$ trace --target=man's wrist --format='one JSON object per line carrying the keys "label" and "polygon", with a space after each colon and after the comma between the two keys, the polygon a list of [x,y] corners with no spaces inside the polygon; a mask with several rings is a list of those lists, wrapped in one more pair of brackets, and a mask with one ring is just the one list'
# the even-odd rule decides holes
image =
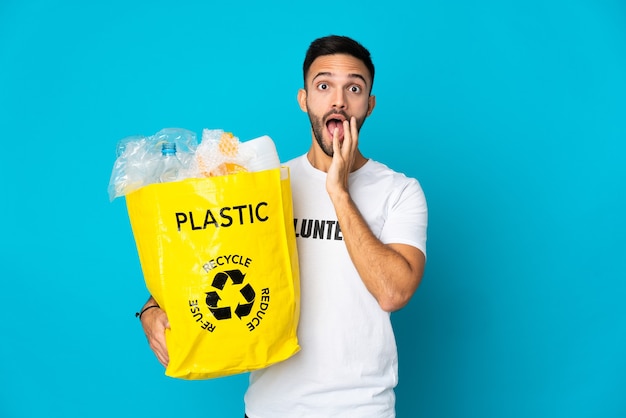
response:
{"label": "man's wrist", "polygon": [[159,308],[161,307],[157,304],[152,304],[147,306],[146,306],[140,311],[135,313],[135,315],[141,322],[141,318],[144,313],[148,310],[154,308]]}

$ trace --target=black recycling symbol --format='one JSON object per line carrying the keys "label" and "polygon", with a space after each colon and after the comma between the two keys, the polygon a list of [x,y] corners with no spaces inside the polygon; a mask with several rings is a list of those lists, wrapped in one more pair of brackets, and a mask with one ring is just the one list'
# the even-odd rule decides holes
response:
{"label": "black recycling symbol", "polygon": [[[206,292],[206,303],[213,315],[218,320],[230,319],[232,317],[231,306],[218,307],[218,304],[221,299],[217,291]],[[235,309],[235,313],[240,319],[250,314],[252,309],[255,297],[255,292],[250,284],[247,284],[240,289],[240,293],[243,297],[246,303],[238,303]],[[242,284],[245,276],[240,270],[230,270],[223,272],[218,272],[215,276],[212,283],[212,287],[216,289],[223,290],[229,278],[230,278],[233,284],[238,285]]]}

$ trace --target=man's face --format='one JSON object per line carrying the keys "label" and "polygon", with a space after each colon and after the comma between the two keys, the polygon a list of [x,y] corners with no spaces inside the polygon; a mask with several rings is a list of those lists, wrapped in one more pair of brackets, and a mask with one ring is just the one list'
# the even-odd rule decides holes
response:
{"label": "man's face", "polygon": [[343,140],[343,121],[355,116],[358,131],[375,106],[375,98],[369,94],[371,89],[371,77],[365,65],[358,59],[349,55],[342,54],[319,56],[312,64],[306,78],[306,89],[299,90],[298,99],[302,110],[308,113],[315,139],[325,154],[332,157],[333,153],[332,141],[334,130],[338,128],[338,138],[341,144]]}

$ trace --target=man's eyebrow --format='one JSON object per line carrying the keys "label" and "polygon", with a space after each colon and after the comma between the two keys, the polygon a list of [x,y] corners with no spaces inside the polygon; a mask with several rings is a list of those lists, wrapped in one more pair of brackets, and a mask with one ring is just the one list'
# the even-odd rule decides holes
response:
{"label": "man's eyebrow", "polygon": [[[325,76],[330,77],[334,76],[332,72],[319,72],[312,78],[312,82],[319,77],[323,77]],[[367,82],[366,80],[361,74],[357,73],[350,73],[349,75],[348,73],[348,78],[356,78],[362,80],[367,87]]]}

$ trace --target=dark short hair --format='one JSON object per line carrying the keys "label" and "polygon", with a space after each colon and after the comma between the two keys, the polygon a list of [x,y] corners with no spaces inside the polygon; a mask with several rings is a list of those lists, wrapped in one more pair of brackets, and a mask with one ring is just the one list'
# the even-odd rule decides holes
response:
{"label": "dark short hair", "polygon": [[321,56],[339,54],[345,54],[350,55],[362,61],[370,73],[371,79],[370,93],[373,86],[375,70],[370,53],[363,45],[349,37],[334,35],[318,38],[311,43],[306,54],[303,65],[303,76],[306,89],[306,80],[307,74],[314,60]]}

